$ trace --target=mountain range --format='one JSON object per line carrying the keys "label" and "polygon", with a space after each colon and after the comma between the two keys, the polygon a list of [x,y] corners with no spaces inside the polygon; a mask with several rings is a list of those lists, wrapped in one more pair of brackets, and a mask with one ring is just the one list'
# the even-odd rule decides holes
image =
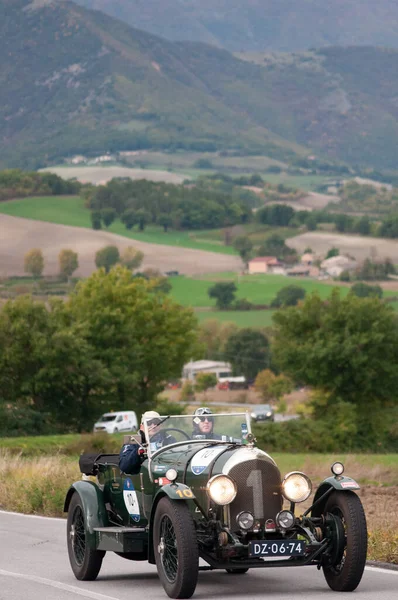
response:
{"label": "mountain range", "polygon": [[298,51],[316,47],[356,45],[391,47],[398,48],[398,0],[116,0],[76,0],[84,7],[100,10],[133,26],[174,41],[199,41],[235,51],[259,50],[264,51]]}
{"label": "mountain range", "polygon": [[129,26],[100,12],[87,10],[73,3],[47,0],[1,0],[0,12],[0,166],[42,166],[71,154],[146,148],[207,150],[232,149],[245,153],[260,153],[284,160],[313,153],[348,163],[397,168],[398,110],[398,50],[375,48],[328,48],[292,54],[264,53],[235,56],[224,50],[197,42],[171,42]]}

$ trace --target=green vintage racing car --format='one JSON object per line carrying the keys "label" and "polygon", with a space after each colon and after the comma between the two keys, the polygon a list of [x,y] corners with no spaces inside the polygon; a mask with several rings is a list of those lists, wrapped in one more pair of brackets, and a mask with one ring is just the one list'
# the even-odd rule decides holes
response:
{"label": "green vintage racing car", "polygon": [[[127,559],[156,564],[160,580],[170,598],[190,598],[196,589],[199,569],[223,569],[232,575],[243,574],[254,568],[281,567],[285,568],[310,565],[322,568],[326,580],[331,589],[338,591],[352,591],[359,585],[365,565],[367,549],[366,520],[360,499],[354,492],[360,487],[354,480],[343,475],[344,467],[340,462],[332,464],[332,474],[319,485],[309,508],[301,513],[299,503],[306,501],[312,493],[312,481],[302,472],[290,472],[283,477],[271,456],[257,447],[251,431],[249,414],[212,414],[213,432],[198,435],[192,416],[160,416],[156,437],[157,443],[151,442],[151,431],[146,421],[144,426],[147,443],[140,472],[134,476],[119,469],[119,455],[81,455],[80,462],[83,480],[73,483],[66,495],[64,510],[68,512],[67,527],[67,545],[71,567],[77,579],[92,580],[97,577],[106,552],[111,551]],[[158,444],[162,436],[165,444]]]}

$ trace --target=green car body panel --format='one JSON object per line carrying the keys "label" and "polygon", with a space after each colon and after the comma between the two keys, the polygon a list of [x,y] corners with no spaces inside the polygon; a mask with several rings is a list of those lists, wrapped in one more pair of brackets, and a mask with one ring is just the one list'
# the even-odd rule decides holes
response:
{"label": "green car body panel", "polygon": [[64,505],[64,512],[68,512],[70,501],[74,493],[77,493],[81,499],[85,513],[86,519],[86,533],[88,542],[91,548],[95,548],[97,546],[95,528],[108,526],[108,520],[103,493],[96,484],[90,481],[76,481],[69,489],[67,493]]}
{"label": "green car body panel", "polygon": [[315,494],[313,504],[318,502],[312,511],[312,516],[317,516],[321,515],[327,500],[327,495],[325,495],[328,490],[337,490],[341,492],[347,492],[351,490],[357,490],[361,488],[356,481],[344,475],[335,476],[326,478],[319,486]]}

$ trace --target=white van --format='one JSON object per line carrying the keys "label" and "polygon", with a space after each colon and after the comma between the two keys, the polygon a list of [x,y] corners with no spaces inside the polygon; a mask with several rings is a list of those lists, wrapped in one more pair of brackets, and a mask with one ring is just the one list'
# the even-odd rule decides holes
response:
{"label": "white van", "polygon": [[111,434],[113,433],[129,431],[136,431],[138,428],[138,423],[136,413],[133,411],[120,411],[118,412],[111,412],[103,414],[100,418],[94,425],[93,432],[102,432]]}

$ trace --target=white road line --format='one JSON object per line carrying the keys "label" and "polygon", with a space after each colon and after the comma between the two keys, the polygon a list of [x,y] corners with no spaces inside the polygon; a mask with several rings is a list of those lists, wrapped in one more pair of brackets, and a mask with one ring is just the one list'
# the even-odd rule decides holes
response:
{"label": "white road line", "polygon": [[371,566],[367,566],[364,568],[368,571],[378,572],[380,573],[387,574],[398,575],[398,570],[385,568]]}
{"label": "white road line", "polygon": [[4,576],[38,583],[75,594],[81,596],[95,600],[118,600],[117,598],[83,589],[78,587],[36,576],[11,572],[0,569],[0,576]]}

